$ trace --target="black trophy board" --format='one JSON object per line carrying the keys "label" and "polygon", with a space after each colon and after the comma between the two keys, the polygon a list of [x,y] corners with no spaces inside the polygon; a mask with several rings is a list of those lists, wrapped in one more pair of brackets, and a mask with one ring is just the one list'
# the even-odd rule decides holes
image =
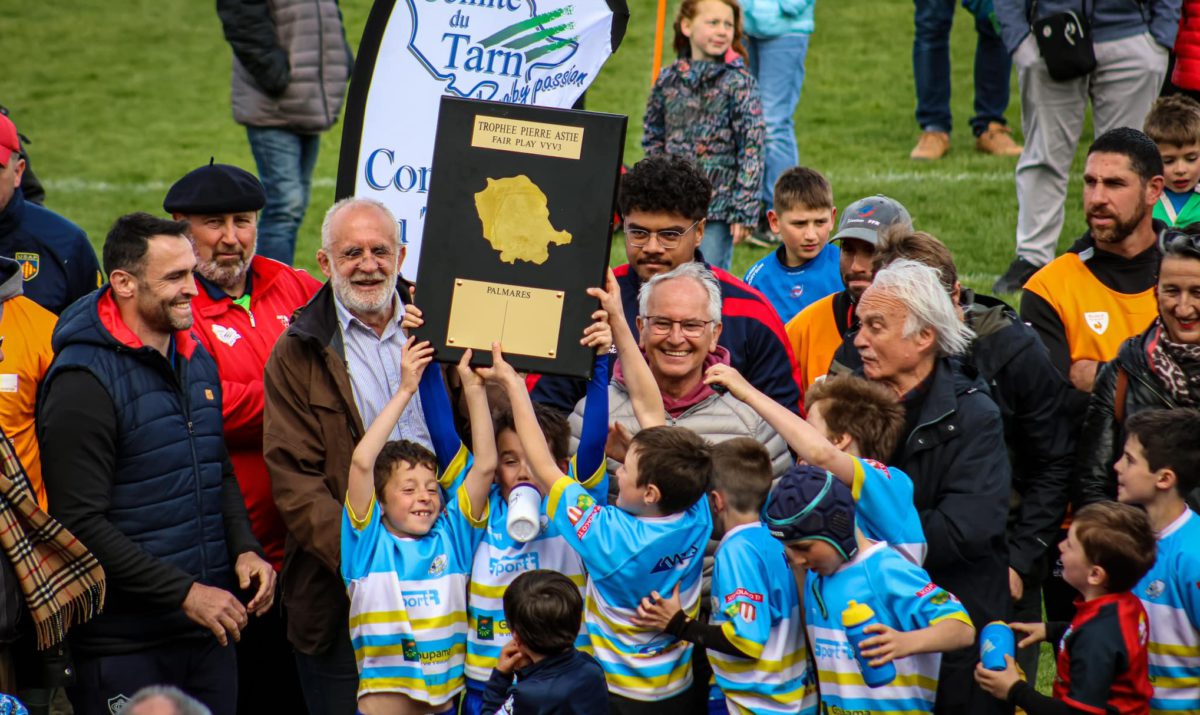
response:
{"label": "black trophy board", "polygon": [[501,342],[506,360],[519,370],[586,378],[591,374],[594,351],[578,343],[599,303],[585,292],[588,287],[604,285],[612,237],[612,221],[627,121],[625,116],[446,97],[441,100],[418,273],[416,301],[423,311],[425,323],[416,336],[433,344],[438,362],[458,362],[466,348],[474,349],[473,365],[491,365],[490,343]]}

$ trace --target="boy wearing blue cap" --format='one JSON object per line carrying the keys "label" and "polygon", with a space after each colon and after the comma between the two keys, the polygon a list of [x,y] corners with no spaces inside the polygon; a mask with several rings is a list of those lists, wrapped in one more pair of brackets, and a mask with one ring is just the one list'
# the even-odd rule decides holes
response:
{"label": "boy wearing blue cap", "polygon": [[[821,689],[822,706],[827,712],[931,713],[934,707],[942,652],[968,647],[974,641],[975,629],[959,600],[931,582],[928,574],[882,542],[870,542],[855,527],[855,506],[850,489],[824,470],[801,464],[783,475],[764,508],[765,521],[773,536],[784,543],[788,559],[797,573],[804,573],[806,622]],[[841,616],[852,601],[869,606],[878,621],[864,630],[874,635],[861,643],[861,654],[873,669],[893,662],[897,676],[881,686],[867,687]]]}

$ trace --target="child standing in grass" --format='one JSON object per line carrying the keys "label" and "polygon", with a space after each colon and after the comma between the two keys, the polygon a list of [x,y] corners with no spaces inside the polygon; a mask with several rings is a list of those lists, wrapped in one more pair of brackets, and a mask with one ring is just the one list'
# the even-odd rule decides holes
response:
{"label": "child standing in grass", "polygon": [[755,80],[746,68],[741,9],[736,0],[682,0],[676,20],[674,45],[680,59],[662,70],[651,93],[644,119],[643,149],[647,155],[668,153],[692,158],[712,183],[714,192],[707,216],[698,227],[703,236],[701,249],[707,262],[726,270],[730,269],[733,245],[742,241],[758,221],[764,168],[763,161],[764,129],[761,104]]}

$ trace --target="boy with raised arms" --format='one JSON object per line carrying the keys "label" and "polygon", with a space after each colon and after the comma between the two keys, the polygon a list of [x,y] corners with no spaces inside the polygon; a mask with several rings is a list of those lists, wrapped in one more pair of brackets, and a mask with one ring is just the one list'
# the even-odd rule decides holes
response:
{"label": "boy with raised arms", "polygon": [[683,609],[694,617],[699,609],[702,556],[712,528],[710,508],[703,497],[712,476],[711,448],[698,436],[684,428],[656,426],[635,434],[623,465],[617,472],[617,506],[600,506],[582,486],[559,470],[539,429],[524,381],[506,362],[496,344],[489,377],[504,386],[509,396],[517,431],[534,476],[548,498],[546,513],[581,557],[589,572],[585,620],[595,655],[604,670],[610,692],[610,703],[613,713],[695,712],[705,706],[692,701],[692,644],[633,623],[639,603],[649,589],[669,594],[679,585]]}
{"label": "boy with raised arms", "polygon": [[[403,349],[400,388],[368,429],[353,452],[342,527],[341,566],[350,601],[350,634],[359,668],[358,709],[364,715],[415,715],[451,711],[464,684],[463,671],[466,647],[466,596],[471,560],[486,525],[489,488],[495,472],[497,458],[483,380],[469,369],[470,350],[458,365],[471,420],[474,458],[456,461],[452,469],[466,472],[465,478],[451,470],[438,477],[436,455],[408,440],[386,441],[417,388],[434,354],[430,344],[410,338]],[[443,509],[442,485],[457,484]]]}
{"label": "boy with raised arms", "polygon": [[657,629],[706,648],[715,675],[718,699],[710,695],[709,714],[723,711],[737,715],[781,715],[798,712],[815,712],[817,697],[815,677],[809,672],[798,591],[783,549],[761,521],[760,513],[771,487],[773,472],[769,455],[760,443],[750,438],[735,438],[713,446],[714,480],[708,496],[715,516],[714,537],[720,539],[713,568],[711,621],[708,625],[691,618],[680,606],[678,589],[667,599],[655,591],[641,601],[635,624]]}

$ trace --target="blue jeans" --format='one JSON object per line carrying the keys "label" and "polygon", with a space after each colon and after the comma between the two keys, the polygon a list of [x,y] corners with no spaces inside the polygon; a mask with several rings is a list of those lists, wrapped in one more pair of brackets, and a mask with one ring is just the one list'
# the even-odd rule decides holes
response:
{"label": "blue jeans", "polygon": [[810,36],[805,33],[769,38],[758,38],[749,36],[745,38],[751,69],[757,81],[762,99],[763,115],[766,131],[764,159],[765,165],[763,192],[764,211],[773,208],[773,193],[775,182],[782,173],[799,162],[794,116],[805,76],[805,62]]}
{"label": "blue jeans", "polygon": [[311,180],[318,154],[320,139],[319,134],[298,134],[284,129],[246,126],[248,140],[267,199],[258,223],[257,254],[292,265],[294,256],[297,232],[304,218],[311,192]]}
{"label": "blue jeans", "polygon": [[[959,0],[915,0],[915,31],[913,49],[913,68],[917,99],[916,120],[922,130],[951,132],[952,122],[950,105],[951,85],[949,41],[954,14]],[[974,64],[974,117],[969,121],[974,134],[979,137],[991,122],[1005,123],[1004,115],[1009,103],[1010,89],[1011,58],[997,33],[987,18],[974,18],[977,40]]]}
{"label": "blue jeans", "polygon": [[731,267],[733,245],[732,244],[732,234],[728,223],[719,221],[707,220],[700,248],[704,259],[711,265],[727,270]]}

